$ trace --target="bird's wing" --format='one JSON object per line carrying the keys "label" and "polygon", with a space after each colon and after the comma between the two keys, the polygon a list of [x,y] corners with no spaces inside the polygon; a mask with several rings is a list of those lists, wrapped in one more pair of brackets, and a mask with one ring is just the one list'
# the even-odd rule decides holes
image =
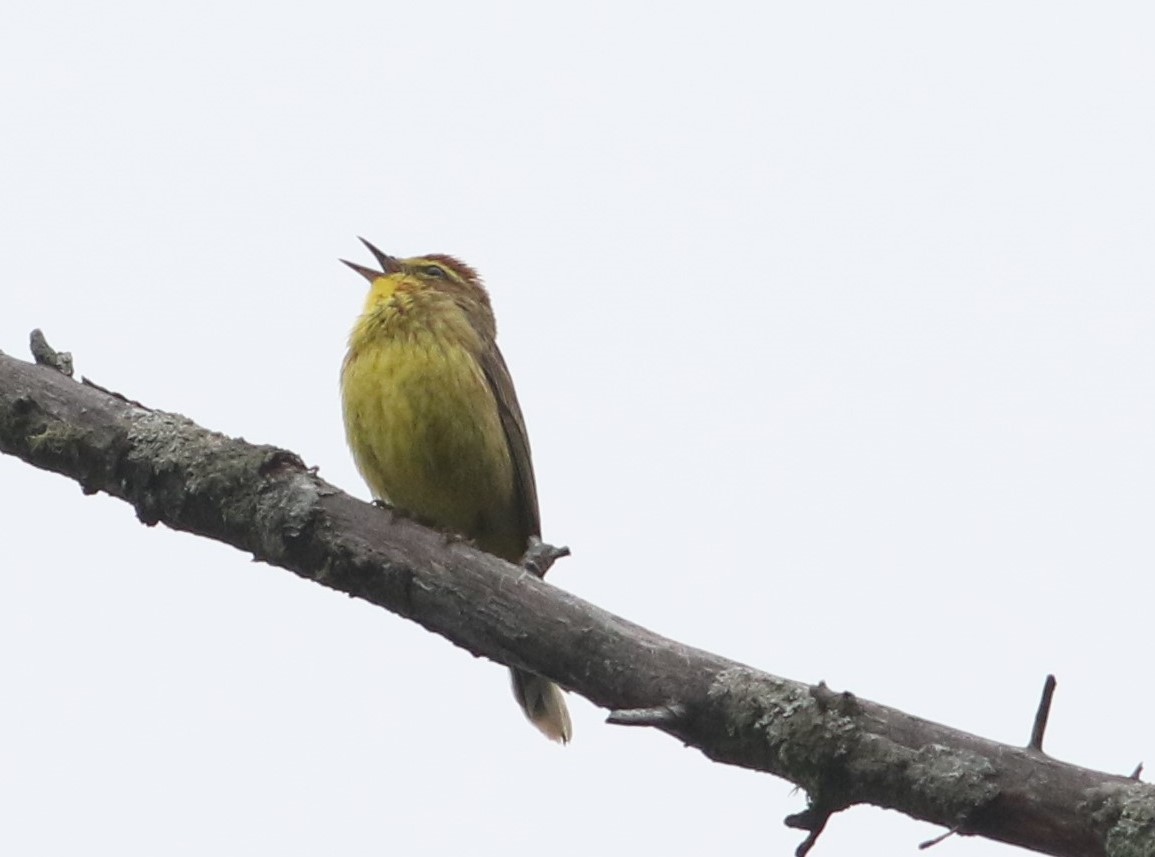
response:
{"label": "bird's wing", "polygon": [[516,503],[522,531],[528,544],[529,537],[540,535],[540,518],[534,473],[526,429],[509,371],[502,355],[496,344],[491,342],[481,355],[480,361],[483,372],[496,401],[512,462],[515,476]]}

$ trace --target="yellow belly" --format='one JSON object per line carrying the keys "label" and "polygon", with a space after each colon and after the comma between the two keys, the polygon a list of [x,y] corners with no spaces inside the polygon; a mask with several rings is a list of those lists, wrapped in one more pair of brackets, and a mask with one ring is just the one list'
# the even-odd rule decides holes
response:
{"label": "yellow belly", "polygon": [[358,467],[374,496],[432,525],[468,537],[483,549],[516,561],[524,550],[526,534],[517,532],[513,466],[496,402],[478,363],[467,349],[435,340],[428,334],[396,338],[382,338],[351,349],[342,372],[342,394],[347,438]]}

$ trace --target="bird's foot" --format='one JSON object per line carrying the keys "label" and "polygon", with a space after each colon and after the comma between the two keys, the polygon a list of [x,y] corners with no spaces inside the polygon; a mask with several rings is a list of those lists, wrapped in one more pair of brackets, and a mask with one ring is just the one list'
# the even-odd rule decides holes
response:
{"label": "bird's foot", "polygon": [[564,546],[558,547],[546,543],[536,536],[531,536],[528,547],[520,563],[522,567],[539,578],[543,578],[557,560],[571,554],[570,549]]}

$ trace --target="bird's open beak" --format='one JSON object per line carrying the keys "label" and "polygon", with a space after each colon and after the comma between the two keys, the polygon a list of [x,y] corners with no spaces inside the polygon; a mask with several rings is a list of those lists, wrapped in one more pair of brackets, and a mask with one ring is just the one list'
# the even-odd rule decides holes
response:
{"label": "bird's open beak", "polygon": [[395,273],[401,270],[399,260],[384,253],[364,238],[358,239],[367,247],[381,266],[381,270],[377,271],[359,264],[342,259],[340,261],[361,275],[371,283],[380,277]]}

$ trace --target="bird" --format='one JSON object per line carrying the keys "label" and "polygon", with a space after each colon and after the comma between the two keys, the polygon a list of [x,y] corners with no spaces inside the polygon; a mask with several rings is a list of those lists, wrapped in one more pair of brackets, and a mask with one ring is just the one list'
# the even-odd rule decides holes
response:
{"label": "bird", "polygon": [[[472,541],[480,549],[517,564],[541,532],[535,477],[525,423],[507,365],[496,343],[496,323],[489,296],[476,270],[452,256],[438,253],[407,258],[392,257],[362,238],[380,270],[341,260],[371,284],[362,311],[352,329],[341,371],[341,396],[346,437],[356,465],[375,499],[437,528]],[[564,744],[572,738],[572,725],[561,688],[539,675],[511,668],[513,694],[529,721],[549,739]]]}

